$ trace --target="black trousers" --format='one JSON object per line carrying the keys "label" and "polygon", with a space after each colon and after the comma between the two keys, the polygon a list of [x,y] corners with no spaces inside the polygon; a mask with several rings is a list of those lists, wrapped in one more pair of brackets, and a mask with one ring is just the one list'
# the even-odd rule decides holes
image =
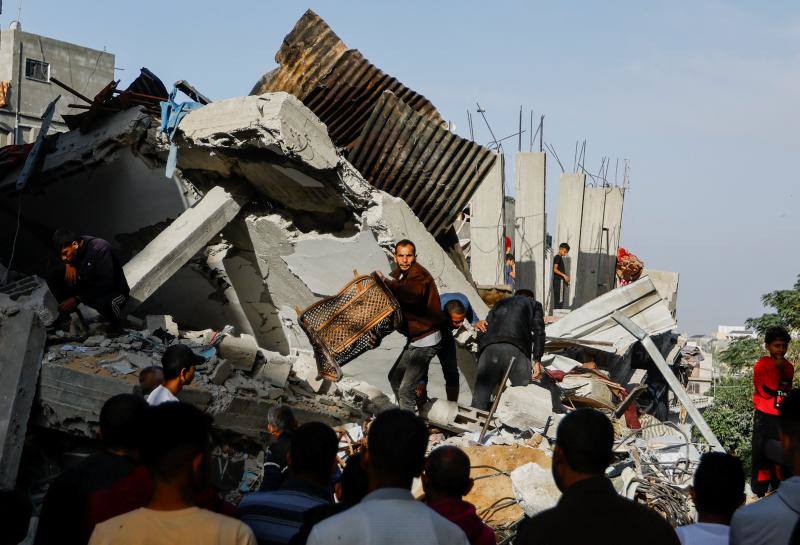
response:
{"label": "black trousers", "polygon": [[441,343],[429,347],[417,347],[407,344],[389,372],[388,378],[400,408],[414,413],[416,406],[416,387],[427,376],[430,360],[440,352]]}
{"label": "black trousers", "polygon": [[69,286],[65,280],[65,267],[63,263],[53,263],[48,266],[46,274],[46,283],[56,299],[60,303],[71,297],[79,297],[81,302],[94,309],[112,324],[116,325],[120,324],[124,307],[128,299],[127,295],[119,292],[109,291],[90,297],[80,291],[77,286]]}
{"label": "black trousers", "polygon": [[778,463],[767,456],[767,447],[770,442],[779,440],[779,416],[771,415],[755,410],[753,418],[753,429],[751,446],[752,463],[751,486],[753,493],[762,498],[770,489],[774,490],[778,488],[781,478],[781,471]]}
{"label": "black trousers", "polygon": [[530,359],[514,345],[506,343],[498,343],[487,346],[481,353],[479,358],[476,381],[472,403],[472,407],[481,410],[489,410],[491,402],[491,395],[495,388],[500,384],[513,356],[514,365],[509,376],[512,386],[525,386],[531,383],[532,377],[532,365]]}
{"label": "black trousers", "polygon": [[564,302],[563,300],[564,288],[563,290],[564,282],[560,278],[557,280],[554,279],[552,283],[553,297],[553,309],[563,309]]}

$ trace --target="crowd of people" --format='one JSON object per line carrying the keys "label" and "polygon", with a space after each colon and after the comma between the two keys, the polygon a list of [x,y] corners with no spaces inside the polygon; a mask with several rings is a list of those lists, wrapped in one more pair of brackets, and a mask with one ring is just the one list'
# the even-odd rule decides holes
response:
{"label": "crowd of people", "polygon": [[[443,365],[448,400],[457,400],[459,376],[455,353],[460,329],[473,330],[478,356],[473,406],[484,409],[509,366],[512,385],[524,385],[541,376],[544,330],[542,307],[527,289],[497,303],[482,321],[462,293],[440,295],[430,273],[417,263],[414,243],[405,239],[395,246],[396,271],[386,281],[406,316],[401,329],[409,341],[388,375],[400,408],[383,411],[369,425],[365,445],[342,465],[337,432],[322,422],[299,423],[288,406],[275,405],[266,416],[267,443],[260,490],[245,494],[237,505],[226,503],[211,482],[212,417],[178,398],[204,359],[182,344],[168,346],[160,365],[142,371],[138,393],[116,395],[105,402],[98,420],[102,450],[60,474],[49,486],[39,513],[34,545],[287,544],[494,544],[498,538],[465,498],[473,488],[470,459],[464,451],[450,444],[428,451],[429,430],[415,411],[426,385],[430,360],[437,355]],[[562,495],[556,506],[520,521],[514,542],[519,545],[581,543],[607,544],[760,545],[800,543],[800,391],[791,389],[795,368],[785,358],[791,337],[784,328],[770,328],[765,335],[767,355],[756,363],[754,371],[753,493],[767,498],[745,506],[745,477],[740,460],[728,453],[704,453],[695,474],[691,493],[697,512],[697,523],[675,529],[652,509],[618,495],[606,473],[614,460],[614,429],[607,415],[588,407],[569,412],[558,425],[552,459],[552,476]],[[80,301],[93,304],[116,326],[128,291],[117,279],[119,266],[101,240],[59,231],[55,240],[63,262],[50,276],[66,313]],[[33,508],[30,499],[15,491],[0,491],[0,545],[21,543],[26,537]],[[412,484],[419,478],[425,495],[419,500],[412,493]],[[556,265],[558,280],[569,284],[569,277]],[[563,244],[559,254],[563,258],[570,248]],[[103,282],[101,291],[91,283]]]}

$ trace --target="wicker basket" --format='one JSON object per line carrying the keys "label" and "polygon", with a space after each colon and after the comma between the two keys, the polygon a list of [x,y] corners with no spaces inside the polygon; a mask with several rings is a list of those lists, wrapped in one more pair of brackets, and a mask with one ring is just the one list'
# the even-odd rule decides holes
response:
{"label": "wicker basket", "polygon": [[299,324],[307,335],[314,349],[319,375],[323,378],[334,381],[340,380],[342,376],[341,367],[361,354],[379,345],[382,338],[394,331],[403,318],[399,306],[386,284],[374,273],[360,277],[355,270],[355,279],[346,285],[337,295],[323,299],[301,312],[299,310]]}

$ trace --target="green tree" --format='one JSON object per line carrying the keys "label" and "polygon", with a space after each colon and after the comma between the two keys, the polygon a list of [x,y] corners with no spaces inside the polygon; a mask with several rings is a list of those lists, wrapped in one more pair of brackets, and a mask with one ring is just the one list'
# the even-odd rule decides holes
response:
{"label": "green tree", "polygon": [[754,364],[765,352],[762,339],[744,338],[740,338],[731,342],[726,349],[720,352],[720,360],[728,365],[733,373],[738,373],[742,370],[753,366]]}
{"label": "green tree", "polygon": [[703,416],[725,449],[740,458],[745,468],[745,474],[750,475],[751,459],[751,445],[753,404],[752,399],[752,376],[748,374],[744,376],[726,379],[714,389],[714,405],[705,410]]}
{"label": "green tree", "polygon": [[794,331],[800,330],[800,275],[799,275],[792,289],[773,291],[762,296],[762,303],[766,307],[775,309],[775,312],[763,314],[761,317],[747,319],[746,325],[757,330],[762,336],[767,328],[774,326],[781,326]]}

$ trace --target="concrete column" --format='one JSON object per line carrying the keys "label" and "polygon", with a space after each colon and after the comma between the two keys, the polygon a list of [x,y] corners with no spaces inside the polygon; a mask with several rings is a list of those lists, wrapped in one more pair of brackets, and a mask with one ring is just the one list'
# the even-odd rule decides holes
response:
{"label": "concrete column", "polygon": [[470,225],[470,266],[473,279],[477,285],[495,285],[503,283],[504,250],[503,237],[503,208],[504,161],[502,154],[497,154],[497,159],[492,169],[482,181],[472,199],[470,207],[471,212]]}
{"label": "concrete column", "polygon": [[614,288],[616,284],[615,268],[617,251],[620,245],[621,229],[625,189],[620,187],[615,187],[611,188],[606,188],[604,217],[603,224],[607,238],[605,242],[606,257],[605,258],[605,264],[602,270],[602,274],[606,276],[600,280],[605,289],[598,294],[601,294]]}
{"label": "concrete column", "polygon": [[572,304],[575,298],[576,271],[578,271],[581,236],[581,226],[583,211],[583,196],[585,185],[585,173],[563,173],[560,178],[560,184],[556,231],[556,237],[553,241],[554,252],[561,243],[565,242],[570,245],[571,249],[570,253],[564,261],[567,272],[572,278],[572,285],[564,287],[566,291],[564,299],[565,308],[572,308]]}
{"label": "concrete column", "polygon": [[578,263],[575,270],[574,298],[572,302],[575,308],[579,307],[593,299],[600,293],[601,274],[604,264],[604,257],[608,255],[605,249],[607,241],[606,234],[603,230],[604,209],[606,188],[585,187],[584,192],[579,247],[572,250],[578,254]]}
{"label": "concrete column", "polygon": [[545,301],[545,241],[546,231],[545,196],[546,154],[539,152],[517,154],[515,167],[516,177],[516,205],[515,232],[516,284],[518,288],[533,289],[538,301]]}
{"label": "concrete column", "polygon": [[208,192],[197,204],[186,210],[140,252],[133,257],[124,267],[124,272],[130,288],[131,306],[137,305],[144,301],[217,234],[236,216],[240,209],[240,204],[226,191],[218,185]]}
{"label": "concrete column", "polygon": [[5,318],[0,325],[0,406],[0,488],[14,488],[23,449],[32,404],[36,391],[37,381],[45,344],[45,328],[34,312],[28,309],[22,309],[15,315]]}

